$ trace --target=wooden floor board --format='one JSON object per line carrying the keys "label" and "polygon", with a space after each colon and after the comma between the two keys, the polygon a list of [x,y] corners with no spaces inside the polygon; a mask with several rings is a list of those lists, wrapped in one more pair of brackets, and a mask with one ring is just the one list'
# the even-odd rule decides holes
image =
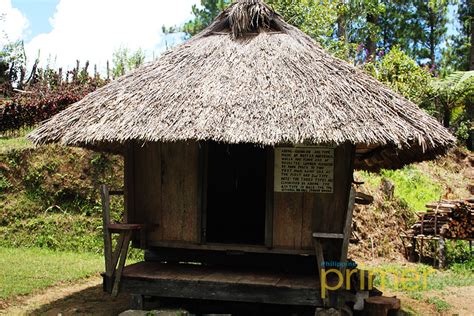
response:
{"label": "wooden floor board", "polygon": [[303,275],[287,274],[280,272],[272,272],[261,270],[223,267],[182,264],[162,264],[154,262],[141,262],[125,267],[122,279],[122,290],[132,293],[162,297],[188,298],[192,299],[263,303],[274,304],[317,306],[321,303],[319,298],[320,289],[319,284],[314,275]]}

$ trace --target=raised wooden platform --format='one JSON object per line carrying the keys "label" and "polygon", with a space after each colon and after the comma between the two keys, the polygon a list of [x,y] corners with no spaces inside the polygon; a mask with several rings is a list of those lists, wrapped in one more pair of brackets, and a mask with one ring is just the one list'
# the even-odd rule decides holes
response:
{"label": "raised wooden platform", "polygon": [[261,270],[257,271],[248,269],[229,268],[188,264],[165,264],[153,262],[140,262],[124,268],[121,283],[120,290],[128,293],[168,298],[176,298],[204,300],[241,302],[306,306],[322,306],[319,281],[316,275],[286,274],[279,272],[269,272]]}

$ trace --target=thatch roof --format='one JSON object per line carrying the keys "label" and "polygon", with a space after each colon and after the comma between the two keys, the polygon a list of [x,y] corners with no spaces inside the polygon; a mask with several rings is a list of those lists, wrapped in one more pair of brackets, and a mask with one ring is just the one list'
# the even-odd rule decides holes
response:
{"label": "thatch roof", "polygon": [[102,149],[117,148],[128,142],[208,140],[231,143],[252,143],[264,145],[273,145],[285,143],[325,143],[338,144],[349,142],[357,145],[360,153],[365,153],[357,162],[358,167],[368,169],[383,167],[399,167],[406,163],[431,158],[446,151],[454,142],[453,137],[436,121],[412,103],[362,71],[324,51],[314,40],[286,22],[261,0],[238,0],[221,13],[211,25],[198,35],[161,56],[157,61],[148,64],[95,91],[43,124],[29,136],[37,144],[57,142],[67,145],[93,147]]}

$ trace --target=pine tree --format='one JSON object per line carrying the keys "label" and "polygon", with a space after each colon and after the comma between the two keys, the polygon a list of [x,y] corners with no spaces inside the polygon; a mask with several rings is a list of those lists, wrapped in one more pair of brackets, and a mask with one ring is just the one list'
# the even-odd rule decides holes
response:
{"label": "pine tree", "polygon": [[186,33],[189,36],[193,36],[201,31],[211,23],[220,12],[230,4],[231,0],[201,0],[201,6],[193,5],[192,8],[192,13],[194,16],[194,18],[186,23],[184,25],[181,29],[181,31]]}
{"label": "pine tree", "polygon": [[383,0],[384,10],[381,15],[379,20],[379,24],[381,32],[381,42],[379,43],[380,47],[385,49],[397,46],[411,57],[414,58],[416,57],[411,48],[413,40],[412,39],[417,37],[417,18],[415,13],[416,9],[413,0],[401,0],[397,1],[387,0]]}
{"label": "pine tree", "polygon": [[447,25],[449,21],[447,14],[448,10],[449,0],[416,0],[416,14],[419,19],[417,23],[419,30],[413,40],[414,53],[419,61],[425,59],[429,60],[428,64],[433,70],[436,69],[437,59],[437,54],[439,53],[441,44],[445,38],[447,31]]}
{"label": "pine tree", "polygon": [[445,52],[447,56],[447,63],[452,65],[455,70],[474,70],[474,0],[460,0],[458,4],[457,14],[457,18],[460,26],[458,30],[459,33],[452,37],[451,52],[449,49]]}

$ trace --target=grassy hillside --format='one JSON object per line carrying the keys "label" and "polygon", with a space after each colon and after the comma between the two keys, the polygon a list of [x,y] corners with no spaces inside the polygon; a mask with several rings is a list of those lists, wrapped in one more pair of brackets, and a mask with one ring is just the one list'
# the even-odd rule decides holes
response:
{"label": "grassy hillside", "polygon": [[455,148],[446,155],[437,160],[420,163],[407,166],[400,170],[382,170],[380,174],[376,174],[364,172],[357,172],[355,177],[367,183],[366,188],[373,191],[379,188],[383,178],[387,179],[393,183],[395,187],[395,197],[404,202],[409,209],[415,211],[425,210],[425,203],[436,201],[440,199],[460,199],[468,197],[472,195],[469,189],[474,179],[474,175],[472,170],[474,162],[474,156],[466,150],[461,148]]}
{"label": "grassy hillside", "polygon": [[[357,190],[374,196],[374,203],[366,206],[357,206],[354,212],[354,233],[361,241],[357,244],[351,246],[350,252],[354,258],[372,258],[383,257],[389,259],[400,259],[403,253],[403,245],[399,234],[407,229],[417,218],[415,212],[425,210],[425,204],[442,199],[462,199],[471,196],[474,180],[474,155],[461,148],[455,148],[445,156],[436,160],[410,165],[398,170],[382,170],[379,174],[357,171],[354,178],[365,183],[357,187]],[[452,258],[466,258],[467,242],[448,242],[447,247]],[[394,185],[394,197],[388,197],[382,190],[382,181],[388,181]]]}
{"label": "grassy hillside", "polygon": [[[105,183],[114,188],[121,188],[123,184],[123,163],[121,157],[102,154],[86,150],[53,145],[34,148],[22,137],[16,139],[4,140],[2,145],[8,144],[0,152],[0,247],[39,247],[57,250],[84,251],[100,253],[102,245],[102,232],[101,211],[98,190],[100,184]],[[123,207],[121,199],[116,198],[112,202],[115,217],[119,217]]]}

